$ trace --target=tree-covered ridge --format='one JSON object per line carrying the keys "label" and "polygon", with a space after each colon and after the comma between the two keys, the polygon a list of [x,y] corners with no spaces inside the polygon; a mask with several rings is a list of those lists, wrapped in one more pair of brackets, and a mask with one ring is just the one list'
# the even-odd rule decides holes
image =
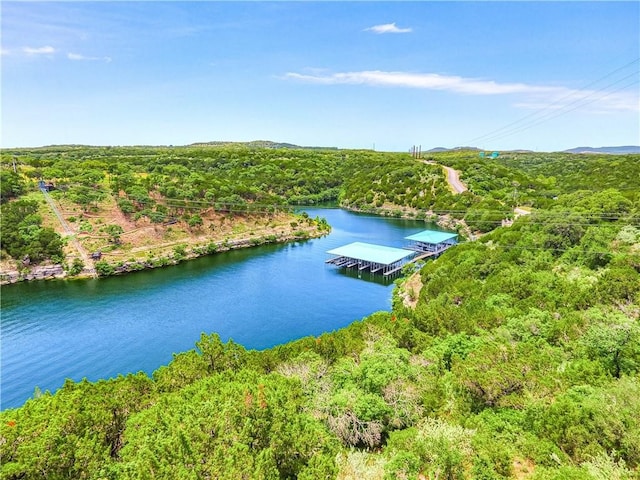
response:
{"label": "tree-covered ridge", "polygon": [[429,158],[462,171],[461,177],[473,192],[481,196],[483,191],[492,198],[507,202],[513,205],[528,205],[538,208],[550,208],[553,204],[553,199],[559,195],[579,190],[594,191],[609,189],[617,190],[628,199],[636,201],[640,193],[636,183],[640,175],[640,155],[635,154],[621,155],[613,155],[528,152],[503,152],[495,159],[489,157],[479,158],[478,153],[474,151],[457,151],[429,154]]}
{"label": "tree-covered ridge", "polygon": [[637,221],[638,203],[611,189],[587,196],[580,190],[556,198],[553,208],[517,219],[511,227],[498,229],[477,241],[460,244],[420,270],[422,284],[415,309],[404,306],[399,285],[391,312],[379,312],[340,331],[305,338],[258,353],[204,333],[195,350],[174,355],[174,360],[148,378],[143,373],[95,383],[68,383],[58,392],[30,400],[21,408],[0,413],[0,449],[3,478],[325,478],[576,479],[637,479],[640,469],[640,227]]}
{"label": "tree-covered ridge", "polygon": [[443,177],[442,169],[435,165],[429,165],[419,162],[409,162],[403,157],[391,157],[383,162],[373,158],[367,158],[359,159],[358,168],[349,177],[345,179],[342,200],[344,205],[355,208],[380,207],[386,206],[391,207],[407,206],[422,210],[448,210],[455,201]]}
{"label": "tree-covered ridge", "polygon": [[640,155],[607,155],[587,154],[583,155],[567,154],[555,154],[551,156],[546,156],[538,154],[529,154],[525,155],[508,155],[503,160],[506,166],[525,172],[532,176],[550,178],[563,193],[578,190],[599,190],[612,188],[618,190],[630,199],[637,200],[640,194],[637,180],[640,176]]}
{"label": "tree-covered ridge", "polygon": [[[310,205],[322,202],[334,202],[341,198],[348,204],[373,203],[372,194],[377,202],[387,202],[400,206],[414,202],[412,193],[416,193],[421,208],[432,208],[435,201],[434,194],[446,192],[444,177],[436,168],[425,176],[426,167],[416,164],[409,155],[368,151],[283,149],[261,148],[237,145],[220,147],[195,146],[185,147],[50,147],[39,149],[24,149],[3,152],[3,165],[10,165],[10,157],[16,157],[20,163],[28,167],[28,175],[33,178],[42,177],[78,193],[76,188],[96,186],[105,181],[109,189],[133,202],[151,203],[155,194],[177,201],[195,202],[202,201],[233,205],[244,202],[257,205]],[[399,179],[404,183],[402,190],[395,184]],[[389,192],[392,196],[388,201],[384,198]],[[357,196],[366,197],[364,203]]]}
{"label": "tree-covered ridge", "polygon": [[[175,257],[171,252],[149,253],[149,259],[129,256],[127,252],[136,251],[148,244],[169,245],[181,249],[178,236],[194,246],[186,255],[218,250],[221,242],[231,242],[230,234],[242,230],[257,236],[246,240],[289,238],[279,226],[285,220],[282,214],[277,221],[269,221],[280,212],[290,212],[295,206],[342,202],[345,206],[354,203],[351,198],[363,190],[366,197],[382,198],[402,178],[407,185],[403,194],[384,202],[388,207],[395,202],[409,202],[414,192],[421,197],[420,207],[429,208],[445,184],[444,176],[437,169],[424,175],[427,167],[416,162],[407,155],[366,151],[279,149],[243,145],[203,146],[181,147],[98,147],[64,146],[2,151],[2,172],[4,181],[3,201],[36,189],[39,179],[56,188],[50,194],[59,204],[68,222],[89,251],[99,251],[121,256],[115,265],[96,265],[100,274],[128,268],[124,262],[136,269],[149,265],[165,265],[168,256]],[[129,233],[144,230],[148,238],[144,244],[128,243]],[[9,243],[18,237],[11,232],[3,238],[4,253],[18,251]],[[292,217],[288,221],[297,239],[307,235],[295,227],[301,220]],[[374,171],[379,180],[371,184],[368,171]],[[214,246],[206,235],[219,239]],[[7,223],[7,232],[18,224]]]}
{"label": "tree-covered ridge", "polygon": [[[528,153],[503,153],[498,159],[480,158],[475,151],[460,151],[428,154],[428,159],[415,159],[406,154],[358,150],[270,148],[240,144],[214,146],[198,145],[182,147],[106,147],[62,146],[2,151],[2,202],[17,197],[34,188],[38,179],[43,178],[56,186],[53,196],[71,202],[89,213],[101,204],[113,202],[130,221],[148,221],[155,224],[181,221],[190,229],[204,226],[203,212],[221,212],[231,216],[246,213],[262,215],[297,205],[312,205],[330,202],[361,211],[428,218],[438,215],[464,221],[471,231],[489,232],[513,216],[514,207],[550,208],[561,193],[589,187],[589,191],[613,188],[629,200],[638,200],[632,181],[640,174],[640,155],[617,156]],[[470,191],[460,195],[451,193],[440,165],[451,166],[459,170]]]}

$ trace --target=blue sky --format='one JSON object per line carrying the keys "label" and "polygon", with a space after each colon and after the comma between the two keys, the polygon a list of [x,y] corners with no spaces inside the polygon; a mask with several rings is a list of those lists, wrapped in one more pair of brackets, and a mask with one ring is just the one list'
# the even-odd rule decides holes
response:
{"label": "blue sky", "polygon": [[551,151],[580,146],[640,145],[640,2],[208,2],[1,2],[2,12],[2,147],[60,144],[127,145],[177,145],[216,140],[243,141],[263,139],[306,145],[405,151],[415,144],[424,149],[468,145],[499,150],[518,148]]}

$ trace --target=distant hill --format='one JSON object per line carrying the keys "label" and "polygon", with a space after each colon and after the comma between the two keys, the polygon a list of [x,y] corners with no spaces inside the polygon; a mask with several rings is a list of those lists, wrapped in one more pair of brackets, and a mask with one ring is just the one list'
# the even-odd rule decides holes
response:
{"label": "distant hill", "polygon": [[[578,147],[562,151],[563,153],[586,154],[592,153],[605,154],[636,154],[640,153],[640,146],[624,146],[602,147],[595,148],[586,146],[584,147]],[[481,151],[483,150],[476,147],[465,146],[450,148],[436,147],[422,153],[434,153],[456,151],[466,150],[475,151]],[[529,153],[534,151],[530,150],[517,149],[509,151],[513,153]],[[488,152],[493,150],[484,150]]]}
{"label": "distant hill", "polygon": [[436,153],[449,151],[450,149],[445,148],[441,147],[435,147],[437,148],[433,148],[425,152],[426,153]]}
{"label": "distant hill", "polygon": [[591,153],[619,154],[635,154],[640,153],[640,146],[618,146],[616,147],[600,147],[596,148],[590,147],[578,147],[566,150],[563,151],[566,153],[574,153],[578,154]]}
{"label": "distant hill", "polygon": [[476,151],[480,151],[482,150],[476,147],[465,146],[461,146],[459,147],[450,148],[438,147],[434,148],[422,153],[436,153],[441,152],[456,151],[467,150]]}
{"label": "distant hill", "polygon": [[288,149],[302,149],[325,150],[329,150],[336,149],[336,147],[301,146],[283,142],[276,142],[265,140],[255,140],[253,141],[243,142],[225,141],[221,141],[199,142],[191,144],[190,146],[210,146],[217,147],[238,145],[236,146],[244,146],[252,148]]}

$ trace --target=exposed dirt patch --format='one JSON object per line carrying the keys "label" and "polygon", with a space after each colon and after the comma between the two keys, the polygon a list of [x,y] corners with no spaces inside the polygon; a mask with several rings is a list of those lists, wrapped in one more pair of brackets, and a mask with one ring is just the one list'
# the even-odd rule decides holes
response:
{"label": "exposed dirt patch", "polygon": [[419,295],[423,285],[421,280],[421,276],[419,270],[406,279],[402,286],[402,292],[403,304],[407,307],[413,309],[416,307],[418,301]]}
{"label": "exposed dirt patch", "polygon": [[532,477],[535,471],[535,466],[530,459],[514,458],[513,465],[514,478],[520,480],[524,480]]}
{"label": "exposed dirt patch", "polygon": [[[302,228],[306,230],[310,227],[312,222],[287,213],[259,214],[231,214],[210,209],[200,213],[202,225],[190,227],[185,219],[177,218],[165,223],[152,223],[146,216],[136,220],[133,216],[124,215],[112,199],[102,203],[88,213],[64,198],[57,199],[63,214],[85,249],[90,252],[99,252],[114,259],[127,258],[138,258],[153,254],[158,255],[177,245],[182,245],[187,248],[214,241],[218,242],[227,240],[231,241],[247,237],[272,235],[284,236]],[[106,229],[111,225],[116,225],[122,228],[122,233],[116,238],[110,237]]]}
{"label": "exposed dirt patch", "polygon": [[[76,238],[88,253],[100,252],[101,258],[111,262],[139,261],[151,258],[170,257],[176,248],[188,251],[213,243],[224,244],[224,249],[238,248],[265,243],[285,242],[291,239],[317,237],[324,234],[312,219],[282,212],[266,213],[229,213],[210,209],[199,213],[202,219],[202,225],[189,226],[185,218],[176,218],[164,223],[152,223],[146,216],[136,219],[131,215],[123,215],[112,196],[87,212],[61,195],[54,199],[63,217],[73,232],[70,238],[49,208],[42,208],[43,223],[55,229],[60,235],[69,239],[64,248],[65,261],[69,266],[80,256],[71,239]],[[0,265],[0,274],[11,273],[12,277],[26,269],[20,263],[4,257]],[[119,235],[109,235],[108,228],[111,224],[118,226],[123,230]]]}

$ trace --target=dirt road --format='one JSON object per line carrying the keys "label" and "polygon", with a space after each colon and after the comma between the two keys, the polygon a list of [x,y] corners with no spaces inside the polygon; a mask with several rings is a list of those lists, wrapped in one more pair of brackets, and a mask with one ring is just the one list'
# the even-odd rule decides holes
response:
{"label": "dirt road", "polygon": [[45,189],[41,189],[45,199],[54,213],[62,227],[66,236],[70,237],[72,242],[82,259],[85,266],[84,270],[95,278],[97,278],[97,273],[87,252],[77,239],[73,231],[65,220],[54,201]]}

